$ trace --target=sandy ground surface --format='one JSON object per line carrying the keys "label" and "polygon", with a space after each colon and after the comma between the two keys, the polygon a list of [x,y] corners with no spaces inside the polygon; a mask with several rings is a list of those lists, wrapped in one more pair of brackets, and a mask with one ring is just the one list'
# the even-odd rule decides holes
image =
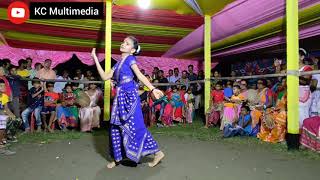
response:
{"label": "sandy ground surface", "polygon": [[107,159],[106,150],[108,144],[107,137],[101,136],[87,136],[77,140],[63,141],[46,144],[19,144],[12,147],[17,151],[16,155],[8,157],[0,156],[0,179],[3,180],[148,180],[210,180],[214,179],[225,180],[245,179],[248,180],[273,180],[277,179],[286,180],[293,180],[297,179],[310,180],[318,179],[320,174],[320,162],[315,160],[298,159],[288,156],[283,152],[276,153],[257,147],[256,148],[238,145],[231,145],[214,142],[172,138],[155,136],[166,155],[164,161],[155,168],[149,168],[146,163],[152,160],[152,156],[143,159],[141,164],[136,167],[132,167],[121,165],[111,170],[106,168]]}

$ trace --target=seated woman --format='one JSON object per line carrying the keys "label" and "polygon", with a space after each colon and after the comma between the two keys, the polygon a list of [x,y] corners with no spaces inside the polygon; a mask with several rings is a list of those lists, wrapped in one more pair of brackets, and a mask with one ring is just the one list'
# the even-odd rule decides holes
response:
{"label": "seated woman", "polygon": [[205,128],[207,128],[213,125],[217,125],[219,122],[220,121],[223,109],[224,93],[222,89],[222,85],[221,82],[217,82],[215,86],[215,88],[211,93],[210,109],[208,111],[206,115],[206,123]]}
{"label": "seated woman", "polygon": [[[306,119],[310,117],[310,109],[312,101],[311,96],[310,86],[312,77],[311,75],[305,75],[299,77],[299,126],[301,130],[303,123],[303,121]],[[309,59],[306,58],[307,54],[307,53],[304,49],[300,48],[299,51],[299,68],[300,66],[299,72],[304,72],[311,71],[313,70],[312,66],[308,65],[309,63]]]}
{"label": "seated woman", "polygon": [[232,99],[226,98],[227,103],[224,103],[224,109],[223,116],[220,128],[220,130],[223,130],[224,126],[228,124],[233,124],[239,117],[241,105],[244,100],[245,102],[245,98],[244,96],[239,93],[241,93],[239,85],[235,85],[233,88],[233,94],[231,98]]}
{"label": "seated woman", "polygon": [[231,137],[239,135],[240,136],[251,136],[252,134],[252,125],[251,127],[252,122],[250,112],[250,110],[248,106],[243,106],[242,108],[241,106],[241,111],[239,119],[234,122],[234,124],[227,124],[224,128],[224,137]]}
{"label": "seated woman", "polygon": [[168,102],[165,106],[163,114],[161,118],[162,123],[165,127],[169,127],[173,125],[173,107],[172,94],[172,90],[170,90],[172,89],[168,90],[165,94],[166,97]]}
{"label": "seated woman", "polygon": [[315,116],[305,119],[303,122],[302,131],[300,141],[301,145],[304,147],[320,153],[320,118],[319,116]]}
{"label": "seated woman", "polygon": [[102,93],[99,89],[98,91],[96,84],[90,83],[89,86],[88,90],[84,92],[89,96],[90,100],[90,105],[87,107],[82,107],[79,112],[80,121],[81,127],[81,131],[84,132],[88,132],[92,131],[92,128],[99,128],[100,126],[100,121],[101,109],[98,105],[98,103],[101,99],[102,97]]}
{"label": "seated woman", "polygon": [[272,105],[272,93],[267,86],[267,81],[264,79],[260,79],[259,81],[258,79],[257,85],[258,91],[257,89],[258,96],[258,100],[257,104],[251,104],[251,109],[252,109],[251,113],[252,119],[252,125],[253,131],[257,134],[259,131],[259,127],[260,121],[263,116],[263,114],[268,107],[269,109]]}
{"label": "seated woman", "polygon": [[57,116],[59,125],[62,130],[67,130],[67,128],[74,128],[78,127],[78,109],[75,105],[76,99],[76,94],[74,94],[72,89],[72,85],[68,84],[65,87],[65,91],[66,92],[62,93],[62,97],[60,98],[62,103],[60,103],[62,104],[57,106]]}
{"label": "seated woman", "polygon": [[263,115],[260,132],[258,133],[257,137],[263,141],[269,142],[273,143],[282,142],[285,140],[286,128],[286,121],[287,117],[286,112],[287,103],[286,92],[286,78],[282,78],[281,88],[282,92],[279,92],[275,108],[271,108],[267,110],[267,112]]}

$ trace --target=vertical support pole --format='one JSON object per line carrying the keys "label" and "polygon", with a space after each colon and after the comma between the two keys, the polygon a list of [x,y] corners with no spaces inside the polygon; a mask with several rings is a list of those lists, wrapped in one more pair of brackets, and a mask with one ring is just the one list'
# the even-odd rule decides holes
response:
{"label": "vertical support pole", "polygon": [[[105,72],[109,72],[111,69],[111,40],[112,34],[111,36],[112,17],[112,0],[106,0],[105,5],[106,3],[105,12],[105,56]],[[104,99],[104,120],[108,121],[110,117],[110,105],[111,87],[110,83],[105,82]]]}
{"label": "vertical support pole", "polygon": [[210,79],[211,75],[211,17],[210,15],[206,15],[204,16],[205,22],[204,43],[204,53],[205,61],[204,65],[205,77],[205,94],[204,98],[205,104],[205,114],[209,108],[210,104],[210,95],[211,81],[207,81]]}
{"label": "vertical support pole", "polygon": [[[287,74],[287,99],[288,103],[287,108],[287,128],[288,132],[287,141],[288,149],[299,149],[299,87],[299,77],[291,73]],[[286,0],[286,29],[287,35],[286,39],[287,43],[287,70],[291,72],[298,72],[299,68],[299,36],[298,13],[298,0]]]}

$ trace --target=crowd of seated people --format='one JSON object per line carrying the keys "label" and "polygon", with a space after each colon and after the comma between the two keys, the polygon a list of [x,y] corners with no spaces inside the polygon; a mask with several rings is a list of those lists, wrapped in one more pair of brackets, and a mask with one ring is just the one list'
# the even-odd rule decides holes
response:
{"label": "crowd of seated people", "polygon": [[[240,80],[228,81],[223,82],[218,80],[213,80],[211,94],[210,107],[207,111],[206,116],[206,128],[214,126],[220,127],[223,133],[224,137],[243,136],[253,136],[263,141],[273,143],[284,142],[287,131],[287,89],[285,77],[273,78]],[[300,142],[302,146],[316,151],[320,151],[320,102],[320,81],[320,77],[318,73],[313,75],[305,75],[299,77],[299,113],[300,135],[301,135]],[[316,57],[308,57],[307,53],[304,49],[300,49],[299,70],[301,72],[317,70],[319,61]],[[286,73],[285,65],[278,59],[274,59],[275,73]],[[213,75],[215,77],[221,77],[217,70]],[[253,73],[247,72],[247,76]]]}
{"label": "crowd of seated people", "polygon": [[[60,82],[46,82],[43,80],[68,80],[72,79],[77,80],[81,79],[94,81],[96,79],[91,71],[87,71],[85,76],[82,74],[81,70],[77,70],[73,78],[68,75],[72,74],[65,70],[63,71],[61,76],[57,76],[57,71],[51,68],[52,61],[49,59],[45,60],[43,64],[36,63],[32,69],[32,59],[20,59],[17,67],[11,64],[9,59],[0,60],[0,103],[1,101],[0,109],[1,115],[0,126],[0,154],[13,154],[15,153],[6,149],[7,142],[17,142],[16,133],[18,129],[22,129],[25,133],[29,133],[34,127],[37,132],[45,131],[50,132],[54,132],[54,130],[60,130],[64,131],[74,129],[78,129],[84,132],[90,132],[95,128],[100,128],[101,110],[101,104],[103,96],[102,90],[95,84],[92,83],[88,84]],[[33,79],[33,81],[26,81],[22,78],[28,78]]]}
{"label": "crowd of seated people", "polygon": [[165,95],[160,99],[156,100],[149,96],[149,91],[147,87],[140,84],[139,91],[143,113],[146,126],[149,127],[156,125],[159,127],[167,127],[174,126],[181,123],[190,124],[194,121],[196,111],[197,112],[202,112],[201,108],[203,105],[203,84],[197,83],[191,83],[191,81],[202,80],[204,79],[204,75],[203,71],[199,71],[197,75],[193,71],[193,66],[189,64],[188,70],[183,70],[180,76],[179,68],[170,69],[167,76],[165,76],[163,71],[156,67],[154,69],[151,76],[146,74],[146,76],[151,82],[156,83],[177,83],[173,84],[162,85],[158,87]]}
{"label": "crowd of seated people", "polygon": [[[42,131],[51,132],[58,130],[66,131],[79,129],[84,132],[91,132],[95,128],[99,128],[102,117],[102,105],[103,93],[101,88],[96,84],[57,82],[46,82],[42,80],[98,80],[89,69],[85,74],[78,68],[73,75],[67,70],[63,70],[59,77],[57,70],[51,68],[51,59],[46,59],[43,64],[37,63],[32,68],[32,59],[20,59],[18,68],[12,65],[8,59],[0,60],[0,153],[9,155],[15,153],[5,148],[8,142],[16,142],[16,133],[19,128],[28,134],[34,127],[38,133]],[[218,79],[222,75],[217,71],[212,71],[212,85],[210,97],[210,108],[205,111],[205,129],[215,126],[220,129],[224,137],[243,136],[249,136],[256,137],[263,141],[273,143],[284,142],[287,131],[287,90],[286,77],[258,79],[241,79],[222,81]],[[203,115],[204,93],[204,85],[201,81],[194,83],[189,82],[204,79],[204,72],[199,70],[198,74],[193,72],[193,66],[189,65],[188,70],[184,70],[180,73],[179,68],[170,69],[167,75],[156,66],[150,75],[141,70],[152,83],[169,83],[165,85],[156,86],[166,95],[157,100],[150,95],[150,91],[145,85],[139,84],[139,92],[143,114],[146,126],[170,127],[179,124],[193,124],[196,115]],[[302,76],[299,79],[299,119],[301,138],[301,143],[304,147],[320,152],[320,74]],[[300,49],[300,72],[318,70],[318,59],[314,57],[309,57],[304,49]],[[286,73],[285,65],[280,59],[274,59],[274,73]],[[237,77],[236,73],[232,70],[230,77]],[[23,78],[30,78],[34,81],[24,81]],[[115,95],[115,87],[112,92],[112,99]],[[251,75],[254,73],[247,71],[245,75]]]}

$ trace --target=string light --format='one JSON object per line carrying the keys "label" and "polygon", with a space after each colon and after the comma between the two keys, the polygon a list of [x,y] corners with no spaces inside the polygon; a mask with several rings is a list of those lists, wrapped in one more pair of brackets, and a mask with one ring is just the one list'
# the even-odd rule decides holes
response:
{"label": "string light", "polygon": [[138,0],[138,4],[140,8],[144,9],[148,9],[151,3],[150,0]]}

